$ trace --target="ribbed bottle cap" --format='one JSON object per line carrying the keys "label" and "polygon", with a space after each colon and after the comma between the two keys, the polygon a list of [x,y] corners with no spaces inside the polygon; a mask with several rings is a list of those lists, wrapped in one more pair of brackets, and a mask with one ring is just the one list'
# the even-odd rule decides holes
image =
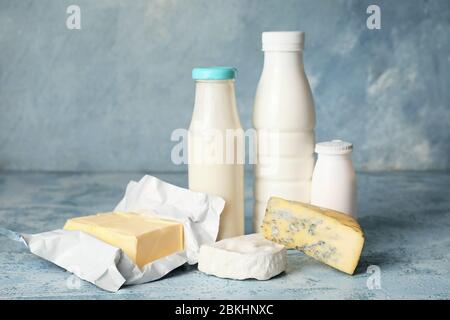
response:
{"label": "ribbed bottle cap", "polygon": [[195,80],[228,80],[235,79],[236,77],[237,69],[232,67],[207,67],[203,68],[194,68],[192,71],[192,78]]}
{"label": "ribbed bottle cap", "polygon": [[337,155],[342,154],[346,154],[352,152],[353,146],[351,143],[340,140],[333,140],[331,141],[321,142],[316,144],[315,151],[316,153],[321,154]]}
{"label": "ribbed bottle cap", "polygon": [[262,32],[262,51],[299,51],[303,50],[304,46],[304,40],[305,36],[304,32],[296,31],[285,31],[281,32]]}

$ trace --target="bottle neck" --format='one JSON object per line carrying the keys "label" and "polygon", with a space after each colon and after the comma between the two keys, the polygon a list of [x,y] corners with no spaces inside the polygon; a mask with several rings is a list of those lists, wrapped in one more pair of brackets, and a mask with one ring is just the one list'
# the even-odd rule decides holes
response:
{"label": "bottle neck", "polygon": [[196,84],[194,110],[191,124],[191,128],[196,127],[229,128],[240,127],[239,117],[238,117],[236,104],[234,84],[234,80],[197,80]]}
{"label": "bottle neck", "polygon": [[351,153],[347,153],[345,154],[318,154],[318,160],[320,160],[324,162],[335,161],[350,161],[351,163]]}
{"label": "bottle neck", "polygon": [[303,69],[303,51],[264,51],[264,70],[273,69]]}
{"label": "bottle neck", "polygon": [[195,106],[201,108],[210,108],[211,102],[215,105],[219,104],[228,106],[235,104],[235,97],[234,80],[196,80],[195,97]]}

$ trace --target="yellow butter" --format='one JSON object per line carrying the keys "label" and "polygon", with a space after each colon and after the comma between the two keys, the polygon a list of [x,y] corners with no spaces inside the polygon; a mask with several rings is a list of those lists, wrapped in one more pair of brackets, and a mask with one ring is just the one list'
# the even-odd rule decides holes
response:
{"label": "yellow butter", "polygon": [[268,202],[267,208],[261,229],[265,237],[270,240],[284,245],[288,248],[295,248],[316,259],[339,270],[349,274],[353,274],[360,257],[364,243],[364,234],[358,222],[352,217],[342,213],[303,203],[285,200],[277,197],[272,197]]}
{"label": "yellow butter", "polygon": [[134,213],[129,213],[114,212],[110,213],[103,213],[87,216],[79,217],[67,220],[64,229],[69,230],[77,230],[85,232],[105,242],[121,249],[140,267],[165,256],[184,250],[183,228],[182,224],[174,221],[156,218]]}

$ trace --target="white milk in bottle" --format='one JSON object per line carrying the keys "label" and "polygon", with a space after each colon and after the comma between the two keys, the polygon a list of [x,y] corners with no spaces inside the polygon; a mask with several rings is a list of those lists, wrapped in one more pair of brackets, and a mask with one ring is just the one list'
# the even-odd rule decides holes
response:
{"label": "white milk in bottle", "polygon": [[304,45],[304,32],[263,32],[262,37],[262,49],[264,53],[264,65],[256,93],[253,116],[253,125],[257,132],[257,162],[254,167],[254,208],[253,225],[254,231],[259,232],[260,226],[265,213],[267,201],[272,196],[279,196],[283,198],[309,203],[310,197],[310,190],[311,178],[314,166],[314,143],[315,113],[312,93],[304,69],[302,53]]}
{"label": "white milk in bottle", "polygon": [[188,144],[188,156],[189,162],[188,166],[189,188],[194,191],[198,191],[221,196],[226,202],[224,210],[221,215],[219,231],[217,240],[237,236],[244,235],[244,165],[245,159],[243,141],[243,133],[237,111],[234,86],[236,69],[224,67],[213,67],[209,68],[194,68],[191,74],[196,83],[195,101],[193,115],[189,129]]}

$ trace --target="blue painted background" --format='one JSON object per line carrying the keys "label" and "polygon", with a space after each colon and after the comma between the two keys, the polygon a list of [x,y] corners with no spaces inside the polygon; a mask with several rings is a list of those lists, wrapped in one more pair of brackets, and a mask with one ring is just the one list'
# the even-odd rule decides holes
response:
{"label": "blue painted background", "polygon": [[[89,171],[122,170],[172,171],[187,169],[172,164],[170,158],[172,130],[189,126],[194,96],[194,84],[190,77],[192,66],[231,65],[238,67],[237,94],[240,117],[244,128],[250,128],[253,99],[263,60],[260,39],[261,32],[267,30],[304,30],[306,34],[305,64],[315,97],[317,114],[317,139],[343,138],[355,143],[354,161],[357,168],[370,170],[391,169],[450,169],[450,1],[375,1],[183,0],[119,1],[0,0],[0,170],[84,170]],[[366,6],[376,3],[381,6],[381,30],[366,29]],[[66,7],[71,4],[80,5],[82,30],[67,30],[66,25]]]}

